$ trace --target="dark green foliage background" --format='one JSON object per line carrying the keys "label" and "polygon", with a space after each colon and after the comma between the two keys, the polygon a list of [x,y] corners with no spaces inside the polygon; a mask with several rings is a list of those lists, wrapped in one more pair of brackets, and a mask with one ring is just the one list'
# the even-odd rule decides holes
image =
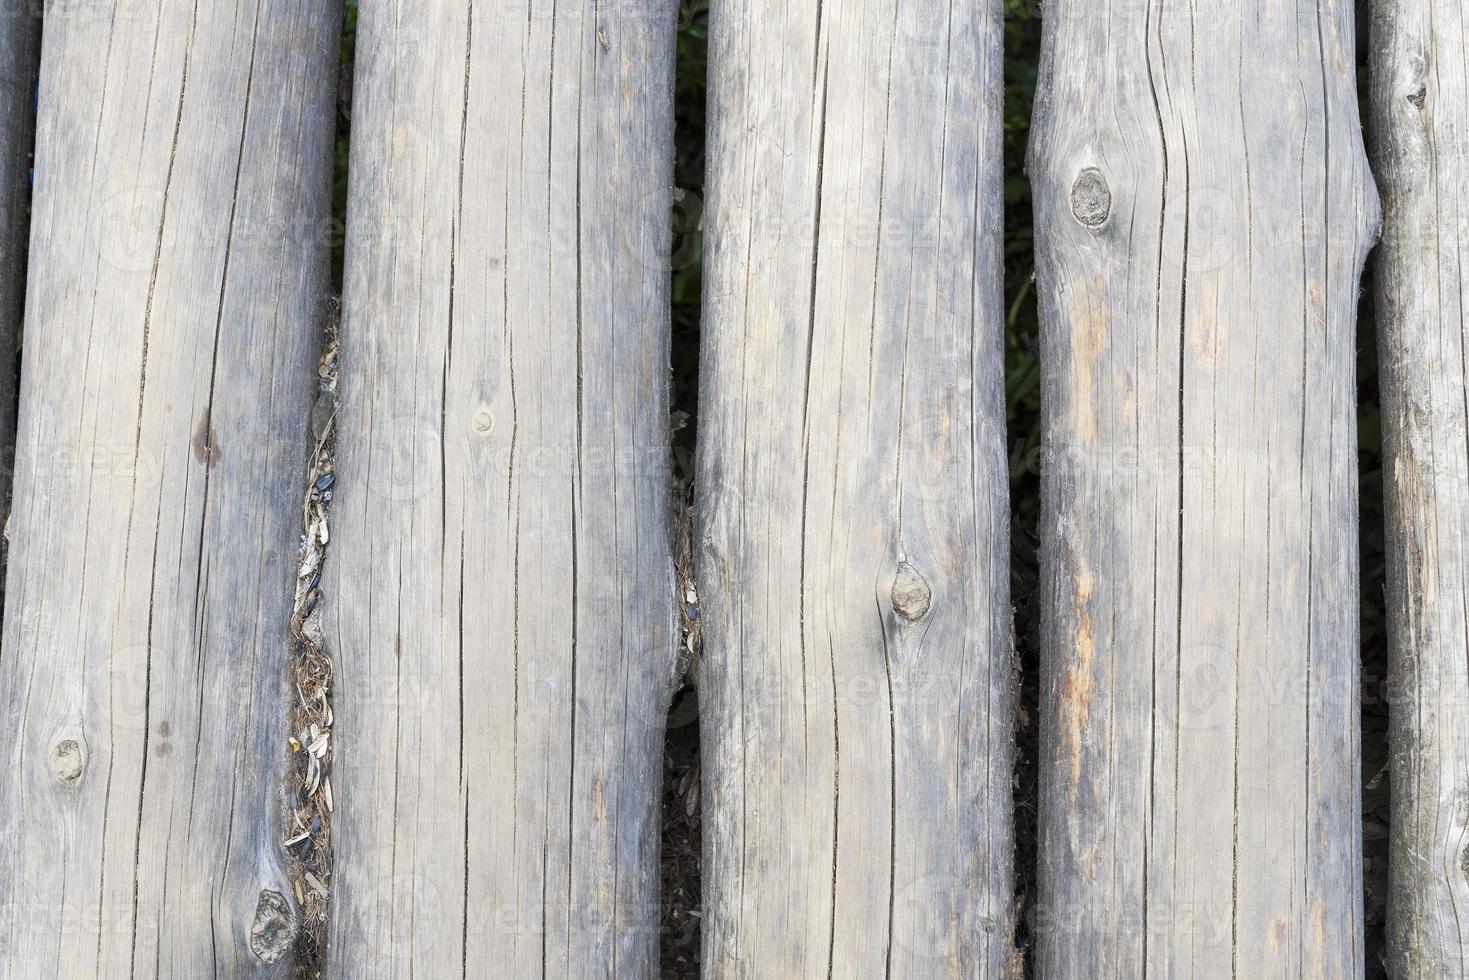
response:
{"label": "dark green foliage background", "polygon": [[1012,506],[1022,524],[1032,529],[1039,512],[1039,472],[1034,464],[1040,440],[1040,378],[1037,348],[1039,327],[1035,294],[1031,189],[1024,168],[1039,61],[1041,21],[1035,0],[1004,0],[1005,24],[1005,50],[1004,149],[1006,217],[1004,246],[1007,302],[1006,371],[1008,426],[1011,437]]}

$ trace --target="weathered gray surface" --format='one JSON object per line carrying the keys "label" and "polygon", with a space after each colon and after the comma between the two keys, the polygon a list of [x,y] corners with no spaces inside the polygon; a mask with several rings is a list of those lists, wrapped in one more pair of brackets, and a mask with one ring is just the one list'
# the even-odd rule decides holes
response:
{"label": "weathered gray surface", "polygon": [[1348,977],[1362,974],[1354,337],[1360,266],[1376,231],[1377,211],[1355,104],[1353,6],[1338,1],[1175,3],[1161,0],[1057,0],[1049,5],[1031,169],[1036,192],[1046,426],[1044,578],[1046,617],[1042,712],[1039,968],[1041,977]]}
{"label": "weathered gray surface", "polygon": [[284,662],[317,343],[326,301],[327,247],[314,222],[328,215],[333,94],[341,7],[315,0],[145,5],[58,4],[47,15],[15,505],[0,680],[0,975],[8,977],[242,977],[279,975],[289,966],[290,910],[278,827],[284,734]]}
{"label": "weathered gray surface", "polygon": [[334,977],[651,976],[657,971],[658,817],[663,729],[677,642],[670,537],[668,380],[673,8],[661,0],[623,4],[366,0],[360,7],[337,469],[328,640],[336,659],[336,888],[327,961]]}
{"label": "weathered gray surface", "polygon": [[782,6],[758,0],[719,0],[711,25],[710,159],[697,545],[705,641],[701,681],[704,741],[704,967],[709,977],[1006,976],[1012,971],[1012,678],[1000,287],[1000,29],[998,3],[957,4],[944,11],[892,0]]}
{"label": "weathered gray surface", "polygon": [[[29,237],[30,155],[32,149],[41,19],[37,0],[9,0],[0,6],[0,531],[9,512],[15,427],[15,343],[23,318],[26,251]],[[5,542],[0,535],[0,557],[5,553]]]}
{"label": "weathered gray surface", "polygon": [[1464,188],[1469,179],[1469,72],[1464,61],[1469,32],[1459,0],[1377,0],[1372,7],[1372,100],[1375,164],[1384,195],[1384,235],[1376,266],[1383,407],[1392,683],[1392,824],[1389,941],[1392,976],[1403,979],[1469,976],[1469,576],[1469,416],[1464,264],[1469,248]]}

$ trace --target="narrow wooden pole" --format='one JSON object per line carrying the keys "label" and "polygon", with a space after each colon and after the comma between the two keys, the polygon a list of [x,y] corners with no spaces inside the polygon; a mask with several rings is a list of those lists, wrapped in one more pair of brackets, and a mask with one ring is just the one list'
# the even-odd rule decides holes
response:
{"label": "narrow wooden pole", "polygon": [[1000,5],[988,1],[942,9],[892,0],[784,5],[757,0],[719,0],[711,13],[709,178],[697,554],[705,638],[701,686],[705,758],[704,967],[709,977],[1007,976],[1016,968],[1012,934],[1012,649],[1007,570],[1009,518],[1002,390],[1000,75]]}
{"label": "narrow wooden pole", "polygon": [[362,0],[358,30],[335,518],[327,638],[337,660],[336,885],[327,962],[336,977],[655,976],[662,738],[677,641],[670,537],[668,362],[674,10],[663,2]]}
{"label": "narrow wooden pole", "polygon": [[1384,194],[1384,235],[1376,266],[1388,515],[1388,572],[1391,649],[1392,826],[1389,949],[1391,975],[1402,980],[1462,976],[1469,972],[1469,604],[1469,458],[1464,437],[1469,418],[1464,262],[1469,246],[1464,189],[1469,173],[1463,130],[1469,125],[1469,79],[1464,58],[1469,22],[1460,3],[1440,0],[1377,0],[1372,7],[1372,100],[1375,164]]}
{"label": "narrow wooden pole", "polygon": [[1376,232],[1377,202],[1363,152],[1354,81],[1353,7],[1340,2],[1176,4],[1158,0],[1059,0],[1048,7],[1033,156],[1045,381],[1044,651],[1038,969],[1041,976],[1350,977],[1363,973],[1360,825],[1355,326],[1361,264]]}
{"label": "narrow wooden pole", "polygon": [[238,4],[59,4],[46,18],[17,477],[0,683],[5,764],[0,767],[0,976],[261,977],[288,973],[296,917],[280,839],[287,638],[319,332],[327,302],[328,249],[317,223],[329,217],[332,114],[341,9],[333,3],[251,0]]}

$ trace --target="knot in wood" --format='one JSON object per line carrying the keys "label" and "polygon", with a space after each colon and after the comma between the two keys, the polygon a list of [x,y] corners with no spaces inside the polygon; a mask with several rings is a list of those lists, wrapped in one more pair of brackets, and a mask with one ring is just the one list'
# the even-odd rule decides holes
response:
{"label": "knot in wood", "polygon": [[921,574],[906,560],[900,564],[892,587],[891,596],[893,608],[897,614],[909,623],[913,623],[923,618],[930,609],[932,601],[932,594],[930,586]]}
{"label": "knot in wood", "polygon": [[67,737],[60,740],[53,744],[49,757],[49,763],[52,774],[56,779],[64,784],[75,784],[82,776],[85,764],[85,754],[79,739]]}
{"label": "knot in wood", "polygon": [[273,964],[281,960],[294,944],[297,932],[296,918],[290,905],[283,895],[275,890],[261,891],[249,934],[249,942],[252,953],[265,964]]}
{"label": "knot in wood", "polygon": [[486,408],[482,408],[473,415],[472,424],[475,431],[481,435],[487,435],[494,429],[494,418],[492,413]]}
{"label": "knot in wood", "polygon": [[1093,167],[1083,170],[1076,179],[1071,190],[1070,201],[1073,215],[1079,223],[1089,228],[1097,228],[1104,224],[1109,217],[1112,204],[1112,196],[1106,178],[1099,169]]}

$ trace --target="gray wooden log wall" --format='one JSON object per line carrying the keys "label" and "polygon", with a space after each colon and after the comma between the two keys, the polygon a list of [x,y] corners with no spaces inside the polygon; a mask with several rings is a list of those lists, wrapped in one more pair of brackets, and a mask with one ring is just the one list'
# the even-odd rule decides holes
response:
{"label": "gray wooden log wall", "polygon": [[316,223],[329,217],[332,118],[341,8],[315,0],[251,0],[237,4],[61,4],[46,16],[12,538],[0,678],[0,975],[7,977],[275,977],[288,971],[295,922],[278,821],[284,768],[286,645],[318,339],[328,297],[328,244]]}
{"label": "gray wooden log wall", "polygon": [[1041,976],[1346,977],[1364,972],[1360,806],[1355,322],[1362,262],[1376,235],[1378,203],[1365,158],[1356,99],[1353,8],[1338,2],[1178,4],[1129,0],[1058,0],[1048,6],[1031,167],[1035,195],[1046,445],[1043,533],[1044,617],[1037,963]]}
{"label": "gray wooden log wall", "polygon": [[[335,875],[327,974],[338,977],[655,975],[661,739],[678,641],[671,556],[667,384],[674,14],[668,0],[361,0],[328,640],[336,659]],[[1361,266],[1377,231],[1378,203],[1362,146],[1349,4],[1055,0],[1049,5],[1031,168],[1035,191],[1046,420],[1039,906],[1029,924],[1039,976],[1345,977],[1363,974],[1359,797],[1354,329]],[[715,0],[711,32],[709,185],[696,557],[704,624],[704,964],[707,976],[1017,976],[1012,803],[1014,708],[1001,299],[1000,3],[931,9],[900,0],[800,4]],[[340,4],[301,0],[158,5],[113,0],[46,11],[33,213],[24,213],[36,19],[0,19],[0,332],[17,328],[28,230],[24,360],[0,681],[0,976],[245,976],[289,973],[297,921],[281,843],[287,639],[314,365],[326,310],[331,139]],[[1387,232],[1378,271],[1387,449],[1394,706],[1392,975],[1435,979],[1466,974],[1465,556],[1469,524],[1459,187],[1469,175],[1463,14],[1450,0],[1374,0],[1372,93]]]}
{"label": "gray wooden log wall", "polygon": [[1000,82],[999,3],[954,4],[944,17],[922,5],[882,0],[822,5],[723,0],[711,20],[709,183],[696,567],[704,620],[704,969],[710,977],[1006,976],[1015,968],[1011,847],[1014,696],[1008,575],[1009,517],[1002,382]]}
{"label": "gray wooden log wall", "polygon": [[674,8],[664,1],[371,2],[360,5],[344,315],[338,482],[327,641],[337,657],[336,876],[329,968],[333,977],[651,976],[657,971],[657,881],[663,733],[678,640],[669,528],[672,514],[668,443],[669,286]]}
{"label": "gray wooden log wall", "polygon": [[1378,0],[1372,5],[1372,102],[1375,164],[1383,192],[1385,225],[1376,271],[1384,426],[1392,685],[1392,823],[1389,937],[1391,975],[1408,980],[1469,975],[1469,633],[1469,456],[1465,442],[1469,419],[1464,262],[1469,243],[1464,187],[1469,178],[1469,71],[1465,64],[1466,14],[1460,3],[1442,0]]}

